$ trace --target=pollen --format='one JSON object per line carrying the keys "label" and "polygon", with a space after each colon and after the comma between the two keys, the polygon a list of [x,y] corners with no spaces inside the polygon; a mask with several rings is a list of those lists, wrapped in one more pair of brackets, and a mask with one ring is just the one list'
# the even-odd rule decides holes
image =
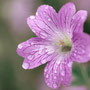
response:
{"label": "pollen", "polygon": [[61,50],[62,52],[66,52],[71,51],[71,48],[73,47],[69,46],[62,46]]}
{"label": "pollen", "polygon": [[59,47],[59,49],[60,51],[65,53],[66,51],[66,53],[71,51],[72,47],[72,42],[66,35],[63,40],[59,40],[57,44]]}
{"label": "pollen", "polygon": [[60,40],[59,42],[60,43],[58,44],[63,46],[65,44],[64,41]]}

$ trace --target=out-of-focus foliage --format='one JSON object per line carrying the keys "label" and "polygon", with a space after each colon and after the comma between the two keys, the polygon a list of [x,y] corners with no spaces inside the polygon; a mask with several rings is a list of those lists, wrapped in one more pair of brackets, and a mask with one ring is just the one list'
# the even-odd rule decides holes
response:
{"label": "out-of-focus foliage", "polygon": [[[31,70],[23,70],[22,67],[23,58],[17,55],[16,50],[17,46],[19,43],[24,41],[32,37],[36,37],[35,36],[29,28],[26,22],[27,17],[31,15],[31,14],[35,14],[36,10],[37,9],[39,5],[44,4],[48,4],[54,7],[56,9],[57,13],[58,11],[62,5],[69,1],[69,0],[0,0],[0,90],[40,90],[41,85],[43,85],[42,80],[44,82],[42,74],[43,74],[43,70],[45,66],[46,65],[43,65],[35,69]],[[73,66],[73,80],[71,85],[83,85],[87,87],[87,83],[90,81],[89,79],[88,82],[85,81],[88,79],[83,79],[85,78],[85,75],[83,75],[80,66],[80,64],[75,63]],[[88,75],[90,79],[90,62],[86,63],[88,64],[83,64],[86,75],[86,78],[87,78]],[[84,29],[84,31],[90,34],[90,20],[88,16],[88,19],[85,24]],[[17,8],[17,6],[16,7],[16,11],[14,11],[13,10],[13,5],[17,5],[18,4],[19,2],[21,6]],[[22,21],[20,22],[18,19],[18,17],[20,17]],[[18,8],[21,8],[19,12],[18,10],[19,10]],[[11,15],[12,11],[14,13]],[[46,85],[44,88],[47,87]],[[11,16],[14,15],[16,16]],[[50,90],[52,89],[47,89]],[[18,3],[16,4],[14,3]],[[25,7],[24,5],[25,3]],[[74,0],[71,0],[72,1]],[[86,1],[87,3],[87,0]],[[14,9],[15,10],[15,7]],[[22,13],[19,13],[20,12]],[[14,18],[11,18],[12,17]],[[12,23],[13,22],[15,23]],[[20,28],[21,27],[23,28]]]}

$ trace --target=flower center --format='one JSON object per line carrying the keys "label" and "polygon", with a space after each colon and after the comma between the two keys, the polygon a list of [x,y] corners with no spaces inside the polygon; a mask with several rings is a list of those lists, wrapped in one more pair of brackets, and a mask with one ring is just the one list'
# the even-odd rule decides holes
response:
{"label": "flower center", "polygon": [[70,39],[71,38],[65,35],[63,39],[61,41],[60,39],[58,43],[59,49],[59,51],[65,53],[67,53],[71,51],[72,47],[72,40]]}
{"label": "flower center", "polygon": [[67,46],[62,46],[61,51],[63,52],[67,52],[71,51],[71,48],[73,47]]}

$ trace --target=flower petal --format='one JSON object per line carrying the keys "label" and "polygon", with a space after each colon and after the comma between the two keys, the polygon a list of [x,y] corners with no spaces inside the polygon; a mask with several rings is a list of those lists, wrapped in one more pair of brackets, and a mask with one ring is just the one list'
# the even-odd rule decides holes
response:
{"label": "flower petal", "polygon": [[59,26],[58,19],[57,18],[57,14],[55,10],[50,6],[47,5],[43,5],[39,7],[37,11],[36,16],[31,16],[27,19],[27,23],[34,33],[39,37],[46,39],[50,39],[52,35],[53,34],[58,30]]}
{"label": "flower petal", "polygon": [[73,40],[73,44],[74,46],[71,53],[71,57],[73,61],[80,62],[88,62],[86,61],[90,60],[90,36],[88,34],[84,33],[74,33],[73,39],[71,40]]}
{"label": "flower petal", "polygon": [[60,82],[61,84],[60,77],[59,72],[60,74],[59,70],[60,72],[59,67],[60,66],[56,64],[55,61],[50,61],[52,62],[49,62],[45,68],[44,73],[46,83],[50,88],[54,88],[55,89],[59,87],[60,87]]}
{"label": "flower petal", "polygon": [[67,62],[69,63],[64,62],[64,60],[60,57],[61,58],[56,57],[54,58],[53,59],[53,60],[49,62],[45,68],[44,73],[46,84],[50,87],[55,89],[61,86],[59,85],[62,83],[67,86],[70,85],[71,80],[72,68],[71,70],[72,64],[72,62]]}
{"label": "flower petal", "polygon": [[[61,76],[62,80],[61,80],[63,85],[68,86],[71,84],[71,80],[73,79],[71,77],[72,77],[72,61],[70,60],[69,62],[66,63],[64,62],[60,65],[62,67],[62,70],[61,71],[63,72],[61,74],[62,74],[62,77]],[[63,66],[63,67],[62,67]]]}
{"label": "flower petal", "polygon": [[42,64],[44,64],[49,61],[53,59],[52,58],[55,56],[53,55],[55,52],[54,48],[50,45],[51,43],[40,38],[34,38],[27,40],[27,41],[22,43],[18,45],[17,51],[18,55],[19,55],[23,57],[24,57],[25,61],[24,59],[23,65],[22,65],[24,69],[31,69],[36,67]]}
{"label": "flower petal", "polygon": [[78,11],[74,16],[73,16],[71,24],[71,29],[75,32],[83,32],[83,25],[87,17],[87,11],[83,10]]}
{"label": "flower petal", "polygon": [[70,31],[71,29],[70,30],[71,19],[74,14],[76,10],[75,6],[72,2],[68,2],[70,3],[65,4],[60,10],[58,14],[59,18],[58,16],[59,20],[59,21],[61,29],[67,31],[68,29],[68,32],[72,32]]}

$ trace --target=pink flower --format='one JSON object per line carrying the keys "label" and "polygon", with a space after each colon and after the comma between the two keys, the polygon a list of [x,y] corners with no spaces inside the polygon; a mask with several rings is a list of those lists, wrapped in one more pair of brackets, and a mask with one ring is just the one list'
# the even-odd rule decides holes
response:
{"label": "pink flower", "polygon": [[62,7],[58,13],[50,6],[46,5],[43,5],[39,7],[35,16],[30,16],[27,20],[27,22],[29,26],[32,30],[38,37],[29,39],[29,40],[18,45],[17,51],[18,55],[22,56],[24,59],[24,61],[22,67],[25,69],[32,69],[48,62],[48,63],[45,68],[44,73],[46,83],[49,87],[54,88],[54,89],[59,88],[61,83],[64,85],[69,86],[71,81],[72,71],[72,64],[74,61],[77,62],[82,63],[87,62],[90,58],[90,36],[87,34],[83,32],[83,25],[86,19],[87,15],[87,11],[83,10],[78,11],[75,15],[75,11],[76,12],[75,6],[73,3],[69,2]]}
{"label": "pink flower", "polygon": [[[79,86],[73,85],[75,86],[71,86],[67,87],[61,86],[60,88],[54,89],[57,90],[88,90],[87,87],[82,85],[81,87],[81,85]],[[44,82],[42,74],[38,79],[38,83],[37,86],[38,84],[37,90],[54,90],[46,86],[46,84]],[[72,78],[74,78],[73,76]],[[73,79],[72,80],[73,82]]]}

